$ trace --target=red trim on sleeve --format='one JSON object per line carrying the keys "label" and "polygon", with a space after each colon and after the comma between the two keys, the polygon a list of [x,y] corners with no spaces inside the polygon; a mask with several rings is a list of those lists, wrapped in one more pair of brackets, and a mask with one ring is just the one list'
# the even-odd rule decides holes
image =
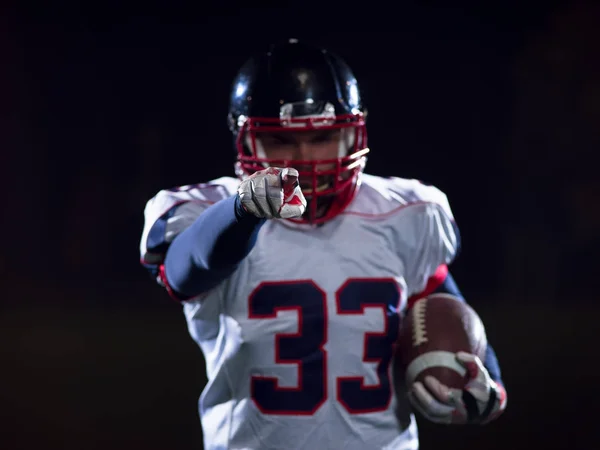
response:
{"label": "red trim on sleeve", "polygon": [[427,296],[434,292],[445,280],[448,274],[448,266],[445,264],[443,264],[438,267],[434,273],[428,280],[426,286],[424,290],[417,294],[412,295],[408,300],[407,308],[411,308],[414,304],[419,299]]}
{"label": "red trim on sleeve", "polygon": [[190,299],[192,297],[183,297],[176,293],[170,286],[166,276],[165,267],[162,263],[159,267],[159,275],[160,279],[164,285],[170,297],[174,300],[180,303]]}

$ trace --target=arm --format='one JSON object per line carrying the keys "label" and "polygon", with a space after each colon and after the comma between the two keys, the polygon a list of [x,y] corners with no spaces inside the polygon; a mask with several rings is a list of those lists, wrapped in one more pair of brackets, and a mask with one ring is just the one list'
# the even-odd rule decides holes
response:
{"label": "arm", "polygon": [[181,300],[192,297],[209,290],[231,275],[254,246],[258,232],[265,221],[250,214],[242,208],[238,194],[220,201],[208,208],[185,230],[174,239],[167,251],[161,275],[163,281],[174,297]]}
{"label": "arm", "polygon": [[[440,276],[441,282],[434,287],[431,291],[426,294],[427,296],[431,293],[445,293],[450,294],[466,303],[466,301],[463,296],[454,279],[446,267],[439,270],[441,275],[444,271],[446,276]],[[499,363],[494,350],[490,343],[488,342],[485,358],[483,363],[493,381],[503,385]]]}
{"label": "arm", "polygon": [[[447,198],[445,194],[433,186],[426,186],[420,183],[413,183],[406,196],[414,201],[410,215],[411,227],[407,227],[404,231],[411,239],[413,246],[411,262],[406,274],[409,308],[419,299],[436,292],[447,292],[465,301],[448,271],[448,265],[454,261],[460,249],[460,234]],[[487,423],[500,415],[506,406],[506,393],[501,383],[499,366],[491,345],[485,357],[485,364],[476,356],[468,353],[460,352],[455,355],[456,361],[464,367],[469,379],[462,389],[452,389],[443,385],[435,377],[426,377],[423,382],[416,380],[409,389],[409,398],[414,407],[431,421],[441,423]],[[401,242],[407,239],[399,232],[398,237]]]}
{"label": "arm", "polygon": [[167,289],[173,298],[181,301],[190,299],[210,290],[229,277],[253,248],[260,228],[266,219],[299,217],[305,212],[306,202],[299,187],[297,171],[291,168],[280,169],[270,168],[254,174],[241,182],[235,195],[224,198],[207,207],[210,202],[199,193],[191,194],[188,190],[162,191],[149,201],[145,210],[145,224],[140,244],[141,262]]}
{"label": "arm", "polygon": [[[465,367],[471,379],[462,391],[448,388],[435,379],[426,380],[423,384],[418,382],[413,385],[411,400],[414,406],[426,417],[434,422],[445,423],[488,423],[501,415],[506,407],[507,396],[501,376],[500,366],[492,346],[488,341],[484,362],[474,355],[457,353],[456,359]],[[465,300],[457,285],[446,266],[440,266],[434,275],[430,278],[425,291],[409,300],[409,308],[419,299],[434,293],[444,293],[449,294],[464,302]]]}

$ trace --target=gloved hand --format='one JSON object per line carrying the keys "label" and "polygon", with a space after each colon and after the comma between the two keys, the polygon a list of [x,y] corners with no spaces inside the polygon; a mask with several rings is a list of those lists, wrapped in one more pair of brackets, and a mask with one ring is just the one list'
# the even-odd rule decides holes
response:
{"label": "gloved hand", "polygon": [[414,383],[409,391],[409,398],[415,409],[432,422],[446,424],[487,423],[498,417],[506,409],[507,396],[504,388],[492,380],[480,359],[472,354],[460,352],[456,355],[457,361],[465,367],[470,380],[463,390],[450,388],[439,382],[435,377],[429,376],[424,379],[424,384],[418,381]]}
{"label": "gloved hand", "polygon": [[282,168],[270,167],[251,175],[241,183],[237,191],[243,208],[248,212],[259,218],[276,219],[300,218],[305,211],[307,203],[298,183],[298,170],[291,168]]}

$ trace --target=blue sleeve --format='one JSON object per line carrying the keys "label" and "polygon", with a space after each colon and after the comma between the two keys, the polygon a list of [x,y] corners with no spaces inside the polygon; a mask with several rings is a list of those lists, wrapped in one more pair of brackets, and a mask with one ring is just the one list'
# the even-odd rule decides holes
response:
{"label": "blue sleeve", "polygon": [[[503,384],[501,377],[501,372],[498,360],[492,346],[488,343],[485,358],[483,362],[490,375],[491,378],[498,383]],[[443,293],[447,293],[455,296],[461,300],[466,302],[455,281],[449,272],[444,281],[434,292]]]}
{"label": "blue sleeve", "polygon": [[243,210],[237,194],[218,202],[208,208],[185,230],[173,240],[167,251],[164,263],[164,275],[171,291],[179,298],[189,298],[213,288],[233,273],[241,262],[249,253],[255,244],[258,232],[265,220],[254,217]]}

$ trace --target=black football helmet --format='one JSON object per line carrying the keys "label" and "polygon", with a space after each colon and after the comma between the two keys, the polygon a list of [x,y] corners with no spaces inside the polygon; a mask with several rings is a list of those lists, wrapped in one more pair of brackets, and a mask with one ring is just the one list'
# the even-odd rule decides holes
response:
{"label": "black football helmet", "polygon": [[[312,179],[312,189],[302,188],[309,207],[300,222],[321,223],[330,219],[343,211],[353,198],[358,188],[360,175],[366,164],[367,145],[366,116],[357,82],[351,70],[343,60],[329,51],[290,39],[282,44],[274,45],[266,52],[250,58],[241,68],[233,82],[228,118],[229,127],[234,135],[237,154],[236,173],[241,179],[268,166],[293,167],[298,168],[301,178]],[[324,129],[341,129],[338,158],[331,160],[276,160],[267,158],[256,133]],[[330,167],[324,171],[318,167]]]}

